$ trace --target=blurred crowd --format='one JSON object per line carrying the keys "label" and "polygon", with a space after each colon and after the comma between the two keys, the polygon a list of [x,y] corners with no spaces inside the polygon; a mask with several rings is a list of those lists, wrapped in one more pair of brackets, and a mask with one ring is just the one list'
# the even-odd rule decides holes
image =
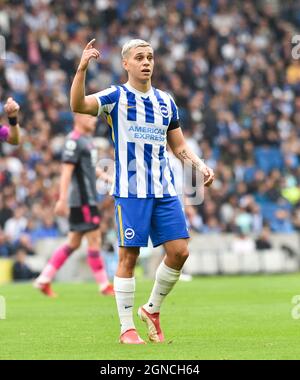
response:
{"label": "blurred crowd", "polygon": [[[300,61],[292,58],[292,38],[300,29],[300,3],[290,0],[285,1],[173,0],[118,1],[112,0],[55,0],[0,1],[0,32],[6,40],[6,56],[0,60],[0,113],[7,96],[13,96],[21,105],[20,122],[22,126],[23,144],[17,148],[2,144],[0,151],[0,256],[9,256],[15,249],[24,249],[30,254],[36,241],[40,239],[65,235],[68,227],[65,218],[55,218],[53,207],[58,195],[61,151],[65,135],[71,131],[73,119],[69,104],[70,85],[84,46],[92,38],[96,38],[95,47],[101,51],[101,60],[91,62],[87,77],[87,94],[99,91],[113,84],[127,81],[121,65],[120,51],[124,42],[132,38],[141,38],[150,42],[155,50],[155,66],[153,86],[169,92],[173,95],[179,108],[181,126],[188,142],[215,172],[216,179],[211,189],[205,191],[205,201],[199,206],[186,206],[186,213],[191,229],[203,233],[241,231],[244,235],[253,233],[258,236],[266,229],[276,232],[294,232],[300,227]],[[112,249],[115,239],[113,200],[99,195],[99,201],[102,217],[101,227],[107,250]],[[104,120],[99,120],[96,139],[101,157],[114,157]],[[3,116],[0,122],[6,123]]]}

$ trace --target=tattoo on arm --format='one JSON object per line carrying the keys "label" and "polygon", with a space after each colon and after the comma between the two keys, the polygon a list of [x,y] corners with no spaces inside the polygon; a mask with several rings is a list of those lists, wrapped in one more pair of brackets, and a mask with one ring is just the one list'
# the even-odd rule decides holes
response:
{"label": "tattoo on arm", "polygon": [[179,158],[183,161],[186,161],[190,163],[193,169],[198,170],[200,170],[201,166],[201,163],[197,160],[196,160],[191,157],[190,156],[188,152],[185,149],[178,153]]}

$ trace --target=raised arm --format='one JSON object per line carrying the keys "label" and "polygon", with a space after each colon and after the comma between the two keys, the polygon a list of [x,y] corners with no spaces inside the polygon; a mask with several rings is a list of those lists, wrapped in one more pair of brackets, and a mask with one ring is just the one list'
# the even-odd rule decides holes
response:
{"label": "raised arm", "polygon": [[86,46],[83,51],[81,59],[77,70],[72,83],[70,95],[70,105],[73,112],[88,114],[95,116],[97,116],[98,112],[98,102],[94,96],[85,96],[85,81],[87,68],[89,63],[92,58],[97,59],[100,57],[100,52],[93,47],[95,40],[96,39],[92,39]]}
{"label": "raised arm", "polygon": [[18,145],[20,142],[20,126],[19,126],[17,118],[20,107],[18,103],[14,101],[12,97],[9,97],[4,107],[4,109],[7,115],[9,123],[9,133],[6,141],[11,144],[14,145]]}
{"label": "raised arm", "polygon": [[204,176],[204,185],[208,187],[211,185],[214,179],[214,174],[213,170],[206,165],[189,147],[186,143],[185,139],[182,132],[181,128],[177,128],[169,131],[167,137],[168,143],[174,154],[174,155],[184,163],[188,164],[191,167],[201,172]]}

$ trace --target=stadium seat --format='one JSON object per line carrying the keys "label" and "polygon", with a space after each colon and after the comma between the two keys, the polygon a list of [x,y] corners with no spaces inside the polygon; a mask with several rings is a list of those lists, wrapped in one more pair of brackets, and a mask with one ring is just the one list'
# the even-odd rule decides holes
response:
{"label": "stadium seat", "polygon": [[190,251],[190,254],[184,265],[185,274],[186,273],[192,275],[198,274],[197,269],[199,266],[199,256],[196,254],[192,254]]}
{"label": "stadium seat", "polygon": [[240,255],[240,263],[241,267],[240,268],[242,273],[259,273],[261,270],[261,256],[260,254],[256,252],[252,252],[252,253]]}
{"label": "stadium seat", "polygon": [[218,261],[217,256],[215,252],[202,252],[200,256],[200,272],[198,273],[204,274],[208,274],[210,275],[217,274],[219,270],[218,267]]}
{"label": "stadium seat", "polygon": [[280,149],[275,147],[258,147],[254,149],[255,160],[257,165],[259,169],[263,170],[264,172],[268,174],[271,170],[276,169],[282,170],[284,166],[284,161]]}
{"label": "stadium seat", "polygon": [[221,273],[226,274],[238,274],[240,271],[240,259],[238,255],[229,252],[225,252],[220,254],[219,259],[220,269]]}
{"label": "stadium seat", "polygon": [[218,262],[216,253],[212,251],[205,252],[191,252],[189,257],[186,262],[184,268],[186,274],[195,275],[199,274],[208,275],[213,275],[218,273]]}
{"label": "stadium seat", "polygon": [[291,258],[286,256],[285,258],[284,267],[285,272],[289,272],[291,273],[295,272],[299,270],[299,259],[297,258]]}
{"label": "stadium seat", "polygon": [[277,204],[273,202],[261,202],[259,203],[261,210],[261,211],[263,218],[269,222],[270,222],[275,218],[275,214],[276,212],[279,208]]}
{"label": "stadium seat", "polygon": [[253,166],[249,167],[248,166],[245,170],[244,175],[244,181],[247,183],[249,183],[253,181],[254,179],[255,174],[257,170],[257,167]]}
{"label": "stadium seat", "polygon": [[285,255],[283,252],[275,250],[265,250],[267,251],[262,251],[261,256],[262,254],[262,268],[264,272],[269,273],[280,273],[284,267],[285,261]]}

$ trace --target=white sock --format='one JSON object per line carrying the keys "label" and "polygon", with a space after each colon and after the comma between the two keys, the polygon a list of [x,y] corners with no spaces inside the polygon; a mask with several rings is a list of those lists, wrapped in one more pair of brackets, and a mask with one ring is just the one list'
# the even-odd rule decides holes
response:
{"label": "white sock", "polygon": [[158,268],[156,272],[156,277],[154,285],[149,299],[147,303],[143,306],[147,312],[151,313],[155,313],[159,312],[162,303],[167,294],[171,291],[173,287],[180,277],[181,271],[176,270],[169,267],[165,265],[164,261],[162,261]]}
{"label": "white sock", "polygon": [[122,278],[115,276],[114,279],[114,285],[115,297],[120,321],[121,329],[121,334],[122,334],[129,329],[135,328],[133,320],[134,293],[135,291],[135,277],[129,278]]}

